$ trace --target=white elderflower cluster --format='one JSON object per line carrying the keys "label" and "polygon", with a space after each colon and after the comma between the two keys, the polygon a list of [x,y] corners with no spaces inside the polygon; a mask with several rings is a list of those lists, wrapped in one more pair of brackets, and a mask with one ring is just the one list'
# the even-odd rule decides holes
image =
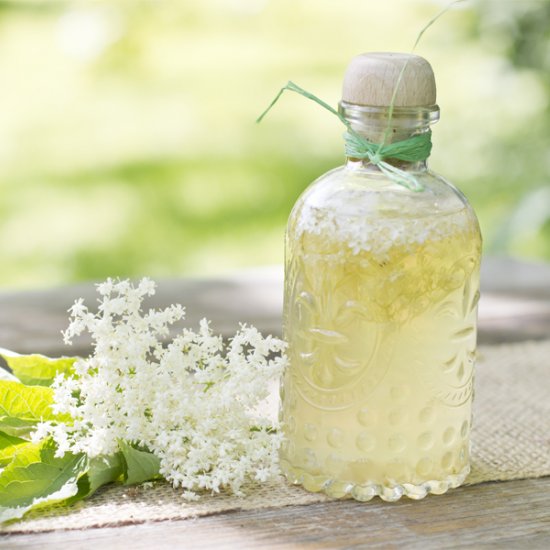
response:
{"label": "white elderflower cluster", "polygon": [[282,436],[275,421],[261,412],[261,405],[268,397],[270,387],[280,374],[286,362],[284,342],[270,336],[264,337],[253,327],[243,325],[226,346],[221,337],[212,334],[208,321],[202,320],[198,332],[186,329],[167,343],[170,325],[184,318],[184,309],[177,304],[162,310],[141,311],[144,298],[154,294],[156,285],[146,278],[134,287],[130,282],[108,280],[97,287],[100,297],[98,313],[91,313],[80,299],[70,309],[71,322],[64,335],[66,343],[87,330],[94,340],[94,352],[89,358],[76,360],[74,376],[58,375],[53,386],[56,412],[70,414],[75,424],[41,425],[39,434],[50,433],[58,445],[58,452],[86,452],[90,457],[112,454],[118,450],[119,440],[124,440],[153,452],[160,459],[162,475],[176,487],[183,487],[185,497],[194,498],[195,491],[206,490],[216,492],[225,487],[238,495],[246,480],[266,481],[278,472],[277,455]]}

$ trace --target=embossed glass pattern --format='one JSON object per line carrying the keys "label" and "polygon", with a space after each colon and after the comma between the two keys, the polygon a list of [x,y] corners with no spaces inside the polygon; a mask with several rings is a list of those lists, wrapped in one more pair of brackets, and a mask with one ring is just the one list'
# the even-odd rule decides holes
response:
{"label": "embossed glass pattern", "polygon": [[[463,195],[441,177],[428,170],[426,163],[402,164],[398,166],[413,173],[424,189],[417,193],[388,180],[377,168],[350,158],[346,164],[320,177],[301,195],[289,219],[286,242],[284,332],[289,345],[290,363],[281,386],[281,414],[286,436],[280,459],[286,477],[312,491],[322,490],[336,498],[348,494],[362,501],[379,494],[384,500],[396,500],[403,495],[420,499],[429,492],[441,493],[462,483],[468,471],[481,241],[477,219]],[[375,110],[343,105],[343,112],[359,131],[374,141],[385,130],[383,117]],[[396,140],[427,129],[434,119],[433,111],[407,109],[397,113],[393,134]]]}

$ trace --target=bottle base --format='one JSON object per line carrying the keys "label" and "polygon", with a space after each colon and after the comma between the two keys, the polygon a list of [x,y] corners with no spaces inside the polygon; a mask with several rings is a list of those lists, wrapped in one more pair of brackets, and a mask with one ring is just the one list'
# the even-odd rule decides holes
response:
{"label": "bottle base", "polygon": [[350,498],[363,502],[369,501],[376,496],[387,502],[394,502],[405,496],[414,500],[419,500],[430,494],[442,494],[463,484],[470,471],[469,464],[458,474],[450,475],[441,480],[429,480],[419,484],[406,483],[386,484],[369,483],[365,484],[356,484],[321,475],[315,476],[301,469],[292,467],[285,461],[281,461],[281,469],[285,477],[291,484],[300,485],[310,492],[322,492],[333,498]]}

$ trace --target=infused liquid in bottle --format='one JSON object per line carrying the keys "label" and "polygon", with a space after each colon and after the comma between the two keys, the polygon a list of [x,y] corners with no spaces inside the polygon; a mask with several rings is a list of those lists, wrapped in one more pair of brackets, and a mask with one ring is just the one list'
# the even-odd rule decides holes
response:
{"label": "infused liquid in bottle", "polygon": [[[393,180],[368,161],[348,158],[346,164],[320,177],[301,196],[290,215],[286,240],[284,331],[289,347],[290,364],[283,377],[281,415],[286,439],[281,451],[281,467],[289,480],[313,491],[323,491],[334,497],[350,496],[365,501],[377,495],[386,500],[398,500],[403,494],[416,499],[460,485],[468,473],[481,239],[477,220],[465,197],[443,178],[428,170],[425,162],[386,161],[414,176],[420,190],[413,190]],[[402,68],[406,64],[397,90],[388,140],[396,142],[426,131],[438,117],[433,74],[429,63],[416,55],[389,54],[365,54],[354,58],[346,74],[340,112],[368,140],[378,144],[388,132],[388,108]]]}

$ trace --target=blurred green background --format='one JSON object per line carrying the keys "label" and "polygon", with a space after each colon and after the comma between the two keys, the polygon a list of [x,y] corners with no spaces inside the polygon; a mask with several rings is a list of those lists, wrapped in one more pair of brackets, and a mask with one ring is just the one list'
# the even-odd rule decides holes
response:
{"label": "blurred green background", "polygon": [[[419,29],[447,3],[431,0],[207,0],[197,2],[168,0],[88,1],[0,1],[0,286],[4,288],[45,286],[110,276],[175,277],[224,273],[245,267],[282,262],[284,223],[297,196],[316,176],[342,162],[342,127],[331,115],[296,95],[287,94],[261,126],[253,121],[289,78],[335,105],[338,101],[343,72],[351,56],[369,50],[410,50]],[[447,13],[425,36],[417,52],[430,60],[436,72],[442,120],[435,128],[431,166],[463,189],[478,213],[484,234],[486,253],[509,254],[532,259],[550,259],[550,0],[472,0]]]}

